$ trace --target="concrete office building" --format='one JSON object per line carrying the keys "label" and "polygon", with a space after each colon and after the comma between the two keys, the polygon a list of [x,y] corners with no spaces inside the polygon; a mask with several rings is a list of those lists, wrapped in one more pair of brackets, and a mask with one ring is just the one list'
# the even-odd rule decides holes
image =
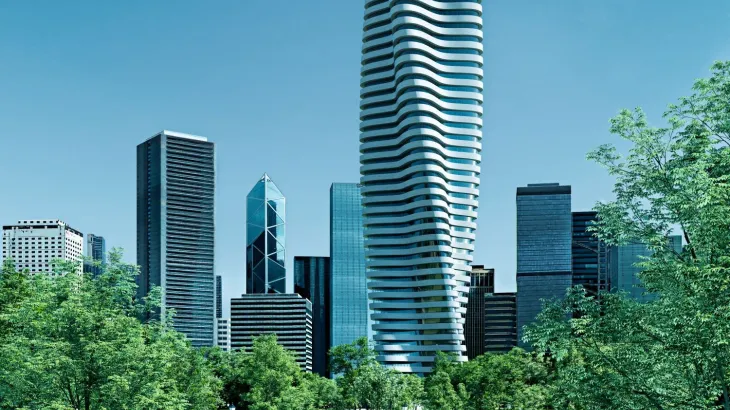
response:
{"label": "concrete office building", "polygon": [[287,293],[285,262],[286,258],[285,239],[285,197],[268,175],[264,174],[247,195],[246,225],[246,294],[276,293]]}
{"label": "concrete office building", "polygon": [[175,309],[174,328],[181,332],[197,347],[214,345],[215,337],[214,241],[215,231],[214,217],[215,181],[215,148],[213,143],[202,137],[169,131],[162,131],[137,146],[137,257],[140,273],[138,280],[138,297],[145,297],[153,286],[159,286],[162,291],[162,306],[158,314],[165,315],[168,309]]}
{"label": "concrete office building", "polygon": [[505,353],[517,346],[517,310],[516,293],[495,293],[485,295],[485,352],[490,353]]}
{"label": "concrete office building", "polygon": [[480,1],[442,2],[366,0],[364,16],[361,79],[360,150],[365,242],[375,345],[378,361],[399,371],[421,374],[430,372],[437,351],[456,354],[458,362],[467,360],[463,330],[476,225],[481,155],[483,83],[482,6]]}
{"label": "concrete office building", "polygon": [[486,268],[481,265],[474,265],[470,274],[471,281],[469,290],[465,324],[464,328],[466,351],[469,360],[473,359],[480,355],[484,354],[485,350],[485,296],[494,292],[494,269]]}
{"label": "concrete office building", "polygon": [[216,345],[222,349],[226,351],[230,351],[231,347],[230,330],[230,318],[216,318]]}
{"label": "concrete office building", "polygon": [[365,336],[372,339],[367,297],[368,293],[365,260],[365,251],[363,239],[363,222],[360,184],[352,183],[332,183],[330,190],[330,267],[331,271],[330,338],[330,346],[334,346],[351,343],[360,337]]}
{"label": "concrete office building", "polygon": [[3,260],[12,259],[16,270],[21,271],[27,270],[30,274],[45,273],[55,275],[54,271],[56,267],[55,260],[64,260],[74,262],[79,262],[78,273],[82,273],[83,237],[82,233],[72,228],[61,220],[46,219],[44,220],[20,220],[16,225],[3,225],[2,250]]}
{"label": "concrete office building", "polygon": [[[653,252],[643,243],[636,242],[618,246],[611,247],[610,281],[612,290],[627,292],[629,296],[638,301],[645,302],[656,299],[658,295],[654,293],[648,293],[642,284],[639,275],[643,269],[642,267],[637,265],[647,258],[652,256]],[[678,253],[682,252],[682,237],[679,235],[673,235],[668,237],[669,245]]]}
{"label": "concrete office building", "polygon": [[106,264],[106,249],[104,237],[89,233],[86,236],[86,244],[84,250],[85,251],[84,256],[86,257],[83,268],[85,273],[91,273],[96,276],[102,272],[102,268],[94,263],[99,263],[102,265]]}
{"label": "concrete office building", "polygon": [[530,184],[526,187],[517,188],[516,199],[517,221],[517,326],[519,344],[523,345],[522,338],[523,328],[534,321],[543,306],[542,300],[548,300],[564,297],[566,291],[572,284],[572,231],[571,186],[562,186],[556,183],[548,184]]}
{"label": "concrete office building", "polygon": [[319,257],[297,256],[294,260],[294,291],[302,297],[310,301],[312,306],[312,371],[324,377],[328,377],[328,352],[330,347],[331,327],[330,313],[331,297],[331,286],[330,257]]}
{"label": "concrete office building", "polygon": [[245,294],[238,298],[231,299],[231,306],[230,337],[232,349],[243,349],[250,351],[252,347],[254,338],[266,334],[273,334],[277,336],[277,342],[285,348],[293,352],[300,367],[307,372],[312,372],[312,306],[311,302],[297,294],[287,294],[272,293],[268,294]]}

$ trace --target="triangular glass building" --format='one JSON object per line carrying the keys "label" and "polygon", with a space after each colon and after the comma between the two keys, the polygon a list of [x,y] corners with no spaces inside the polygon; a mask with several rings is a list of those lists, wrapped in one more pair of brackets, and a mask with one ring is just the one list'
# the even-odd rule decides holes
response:
{"label": "triangular glass building", "polygon": [[267,174],[264,174],[249,193],[247,197],[247,226],[246,294],[280,293],[286,293],[285,244],[285,197]]}

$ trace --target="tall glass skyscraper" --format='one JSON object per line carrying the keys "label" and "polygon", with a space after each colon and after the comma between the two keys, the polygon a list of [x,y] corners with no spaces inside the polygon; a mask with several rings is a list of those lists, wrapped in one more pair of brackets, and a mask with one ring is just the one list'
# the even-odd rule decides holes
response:
{"label": "tall glass skyscraper", "polygon": [[465,344],[467,348],[467,357],[471,360],[485,353],[485,324],[486,318],[485,301],[486,295],[494,293],[494,279],[495,273],[494,269],[478,265],[474,265],[472,268],[465,323]]}
{"label": "tall glass skyscraper", "polygon": [[[610,268],[610,285],[613,291],[624,291],[632,298],[641,302],[646,302],[651,301],[657,298],[659,294],[653,293],[647,293],[639,277],[643,268],[637,264],[642,262],[646,258],[652,257],[653,251],[644,244],[639,242],[634,242],[623,245],[611,247],[610,254],[611,259]],[[681,253],[682,249],[682,237],[679,235],[672,235],[667,238],[669,244],[677,253]]]}
{"label": "tall glass skyscraper", "polygon": [[436,351],[455,353],[460,361],[466,361],[463,328],[475,234],[481,153],[483,72],[481,0],[448,1],[410,0],[365,0],[361,79],[361,178],[364,210],[364,230],[374,334],[379,361],[403,372],[425,373],[430,371]]}
{"label": "tall glass skyscraper", "polygon": [[85,260],[83,268],[84,272],[93,274],[94,275],[99,275],[103,269],[99,266],[95,266],[93,262],[98,262],[102,264],[106,264],[106,250],[104,237],[89,233],[86,236],[86,242],[84,251],[86,259],[87,258],[91,260]]}
{"label": "tall glass skyscraper", "polygon": [[158,313],[165,315],[167,309],[175,309],[174,328],[185,334],[194,346],[213,346],[215,313],[214,304],[214,237],[215,155],[214,144],[205,138],[171,131],[163,131],[137,146],[137,258],[140,271],[138,278],[138,297],[146,296],[154,285],[162,288],[162,307]]}
{"label": "tall glass skyscraper", "polygon": [[571,186],[562,186],[556,183],[530,184],[526,187],[517,188],[516,199],[517,221],[517,319],[518,341],[522,347],[523,327],[533,322],[542,308],[542,300],[564,297],[567,289],[571,287],[572,275],[572,231]]}
{"label": "tall glass skyscraper", "polygon": [[311,302],[312,308],[312,371],[324,377],[328,377],[328,352],[330,347],[331,329],[330,319],[331,289],[330,257],[295,256],[294,261],[294,292]]}
{"label": "tall glass skyscraper", "polygon": [[604,242],[599,240],[589,229],[597,220],[597,211],[592,211],[572,212],[572,233],[573,237],[572,250],[572,286],[582,286],[589,293],[595,295],[599,292],[608,290],[609,274],[609,246]]}
{"label": "tall glass skyscraper", "polygon": [[247,197],[247,219],[246,228],[247,248],[246,271],[246,294],[279,293],[286,293],[285,244],[285,197],[267,174],[264,174],[249,193]]}
{"label": "tall glass skyscraper", "polygon": [[367,284],[363,238],[363,224],[360,185],[353,183],[333,183],[330,189],[330,237],[331,297],[330,310],[331,330],[330,334],[331,346],[350,343],[362,336],[371,338],[368,313]]}

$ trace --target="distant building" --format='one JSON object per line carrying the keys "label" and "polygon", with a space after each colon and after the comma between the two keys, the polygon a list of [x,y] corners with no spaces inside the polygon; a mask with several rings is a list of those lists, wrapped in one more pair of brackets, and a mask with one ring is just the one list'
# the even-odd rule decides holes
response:
{"label": "distant building", "polygon": [[216,275],[215,278],[215,316],[218,320],[223,317],[223,298],[222,275]]}
{"label": "distant building", "polygon": [[466,316],[464,328],[465,336],[465,344],[467,348],[467,356],[470,361],[485,352],[485,296],[494,292],[494,269],[490,268],[486,269],[481,265],[474,265],[470,274],[471,281],[466,309]]}
{"label": "distant building", "polygon": [[571,187],[551,183],[549,184],[530,184],[526,187],[517,188],[516,198],[517,216],[517,317],[518,341],[522,345],[523,328],[535,320],[543,305],[542,300],[547,300],[563,298],[567,290],[572,284],[572,259],[571,255],[572,239]]}
{"label": "distant building", "polygon": [[244,349],[250,351],[255,337],[266,334],[276,334],[278,343],[295,354],[297,362],[303,370],[312,372],[312,307],[311,302],[297,294],[275,294],[245,294],[238,298],[231,299],[230,339],[232,350]]}
{"label": "distant building", "polygon": [[368,297],[363,230],[363,215],[360,184],[351,183],[333,183],[330,189],[330,250],[332,302],[330,306],[331,318],[331,346],[351,343],[360,337],[372,338],[368,305]]}
{"label": "distant building", "polygon": [[83,253],[83,234],[72,228],[64,222],[59,220],[45,219],[47,220],[20,220],[16,225],[3,225],[2,250],[3,260],[12,259],[15,265],[16,270],[20,271],[27,270],[30,274],[43,273],[49,273],[55,275],[54,271],[56,267],[55,260],[64,260],[74,262],[79,262],[78,273],[82,272],[81,262]]}
{"label": "distant building", "polygon": [[312,342],[312,371],[324,377],[328,377],[328,353],[330,346],[330,321],[331,290],[330,275],[330,257],[308,257],[296,256],[294,260],[294,292],[311,302],[312,306],[312,329],[313,333]]}
{"label": "distant building", "polygon": [[285,262],[286,258],[285,239],[285,197],[268,175],[264,174],[249,193],[247,197],[246,220],[246,294],[281,293],[286,293],[286,273]]}
{"label": "distant building", "polygon": [[187,336],[194,347],[213,346],[215,338],[215,291],[214,287],[215,235],[214,215],[215,205],[215,146],[205,138],[171,131],[162,131],[137,146],[137,258],[140,271],[138,278],[138,298],[145,297],[153,286],[160,286],[162,293],[162,306],[155,314],[165,315],[169,308],[175,311],[174,328]]}
{"label": "distant building", "polygon": [[[636,242],[620,246],[615,246],[611,248],[611,269],[610,280],[612,290],[628,292],[629,296],[640,302],[646,302],[656,299],[658,295],[654,293],[648,293],[642,284],[639,275],[643,268],[636,265],[646,258],[650,257],[654,254],[645,244]],[[669,245],[679,254],[682,250],[682,237],[679,235],[673,235],[668,237]]]}
{"label": "distant building", "polygon": [[231,347],[230,332],[230,319],[226,318],[216,318],[217,324],[216,330],[217,332],[216,342],[217,346],[226,351],[230,351]]}
{"label": "distant building", "polygon": [[517,308],[516,297],[516,293],[496,293],[485,295],[485,351],[488,353],[505,353],[517,346],[517,319],[516,312]]}
{"label": "distant building", "polygon": [[106,264],[106,249],[104,237],[89,233],[86,237],[85,256],[87,258],[84,262],[83,269],[85,273],[91,273],[94,275],[99,275],[102,271],[102,267],[96,265],[92,262],[98,262],[103,265]]}
{"label": "distant building", "polygon": [[593,211],[586,212],[572,212],[572,286],[583,286],[587,292],[594,295],[601,291],[607,291],[609,279],[609,248],[604,242],[599,240],[589,229],[597,220],[597,212]]}

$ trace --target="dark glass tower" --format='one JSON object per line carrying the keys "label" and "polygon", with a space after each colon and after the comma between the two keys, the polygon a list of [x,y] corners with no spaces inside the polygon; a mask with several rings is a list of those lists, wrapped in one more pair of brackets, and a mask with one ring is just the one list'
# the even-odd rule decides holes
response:
{"label": "dark glass tower", "polygon": [[516,304],[516,293],[496,293],[485,295],[485,351],[488,353],[504,353],[508,352],[517,345]]}
{"label": "dark glass tower", "polygon": [[264,174],[249,193],[247,197],[247,212],[246,234],[247,242],[246,277],[246,294],[275,293],[286,293],[285,244],[285,197],[267,174]]}
{"label": "dark glass tower", "polygon": [[185,334],[194,346],[212,346],[214,341],[215,300],[214,283],[214,237],[215,155],[214,144],[205,138],[169,131],[163,131],[137,146],[137,256],[140,273],[138,277],[138,297],[145,297],[153,286],[159,286],[162,291],[162,308],[156,313],[164,315],[169,308],[175,310],[174,325],[175,329]]}
{"label": "dark glass tower", "polygon": [[[625,292],[632,298],[641,302],[646,302],[654,300],[659,296],[655,293],[648,293],[644,287],[639,276],[643,268],[637,264],[641,263],[644,259],[652,256],[654,252],[644,244],[639,242],[631,242],[624,245],[611,247],[610,280],[611,291],[621,291]],[[669,244],[677,253],[681,253],[682,249],[682,237],[679,235],[672,235],[667,238]]]}
{"label": "dark glass tower", "polygon": [[100,275],[102,268],[93,264],[93,262],[99,262],[103,265],[106,264],[106,254],[105,241],[104,237],[89,233],[86,237],[86,242],[84,251],[85,253],[85,257],[91,259],[84,262],[83,269],[85,273],[91,273],[94,275]]}
{"label": "dark glass tower", "polygon": [[480,265],[473,265],[471,273],[471,281],[469,290],[465,323],[464,327],[465,337],[465,344],[467,348],[467,356],[469,360],[473,359],[485,353],[485,296],[494,292],[494,269],[486,269]]}
{"label": "dark glass tower", "polygon": [[530,184],[526,187],[517,188],[516,198],[517,220],[517,318],[518,340],[521,346],[523,327],[533,322],[542,308],[542,300],[564,297],[566,290],[572,285],[572,260],[571,256],[572,234],[571,187],[552,184]]}
{"label": "dark glass tower", "polygon": [[330,190],[330,245],[332,302],[330,306],[331,318],[331,346],[350,343],[364,335],[371,339],[371,334],[368,310],[368,296],[363,235],[363,212],[359,184],[351,183],[333,183]]}
{"label": "dark glass tower", "polygon": [[572,286],[584,286],[588,293],[595,295],[600,291],[608,291],[609,271],[609,247],[587,229],[596,222],[598,212],[592,211],[586,212],[572,212]]}
{"label": "dark glass tower", "polygon": [[219,275],[215,275],[215,287],[216,303],[215,308],[216,318],[218,319],[222,318],[223,309],[222,296],[222,277]]}
{"label": "dark glass tower", "polygon": [[331,302],[330,287],[330,257],[304,257],[296,256],[294,260],[294,292],[311,302],[312,306],[312,371],[324,377],[328,377],[327,354],[330,347],[330,306]]}

